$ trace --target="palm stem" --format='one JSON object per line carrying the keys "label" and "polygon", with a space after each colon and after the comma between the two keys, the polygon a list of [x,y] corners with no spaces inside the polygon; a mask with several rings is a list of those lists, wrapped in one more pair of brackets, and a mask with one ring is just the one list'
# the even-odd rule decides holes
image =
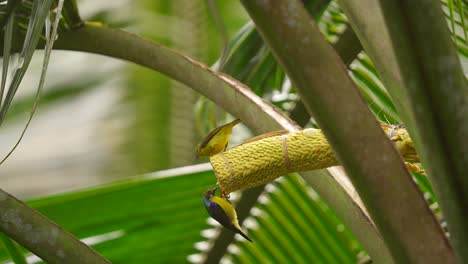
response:
{"label": "palm stem", "polygon": [[0,189],[0,230],[48,263],[111,263],[104,258],[91,248],[33,209],[4,191]]}

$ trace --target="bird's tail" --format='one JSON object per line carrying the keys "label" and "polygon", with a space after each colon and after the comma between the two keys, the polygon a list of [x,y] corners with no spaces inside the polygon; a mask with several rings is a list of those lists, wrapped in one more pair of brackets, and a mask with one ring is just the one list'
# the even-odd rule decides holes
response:
{"label": "bird's tail", "polygon": [[235,232],[239,234],[243,237],[250,242],[253,242],[253,240],[246,235],[241,229],[236,227],[235,230]]}

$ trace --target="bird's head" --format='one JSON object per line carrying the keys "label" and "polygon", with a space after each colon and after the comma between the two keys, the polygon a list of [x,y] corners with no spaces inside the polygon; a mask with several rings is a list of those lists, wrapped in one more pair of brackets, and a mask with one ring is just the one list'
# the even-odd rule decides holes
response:
{"label": "bird's head", "polygon": [[216,186],[215,188],[207,190],[207,191],[203,193],[203,202],[205,206],[209,213],[209,208],[211,203],[211,199],[215,194],[215,192],[217,188]]}
{"label": "bird's head", "polygon": [[215,195],[215,193],[218,187],[216,187],[212,189],[208,189],[208,190],[204,192],[204,197],[210,198]]}

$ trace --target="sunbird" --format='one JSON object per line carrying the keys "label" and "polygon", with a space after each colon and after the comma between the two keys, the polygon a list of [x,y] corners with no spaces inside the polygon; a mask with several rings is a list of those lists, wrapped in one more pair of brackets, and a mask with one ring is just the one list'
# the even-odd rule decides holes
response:
{"label": "sunbird", "polygon": [[239,234],[249,241],[253,242],[242,230],[238,222],[236,211],[230,201],[225,198],[219,197],[214,194],[217,188],[206,190],[203,196],[203,202],[208,213],[214,219],[226,228],[231,230]]}
{"label": "sunbird", "polygon": [[232,132],[232,128],[237,124],[241,122],[240,118],[235,120],[222,126],[218,127],[209,133],[196,148],[196,159],[200,156],[212,156],[219,153],[227,148],[230,138]]}

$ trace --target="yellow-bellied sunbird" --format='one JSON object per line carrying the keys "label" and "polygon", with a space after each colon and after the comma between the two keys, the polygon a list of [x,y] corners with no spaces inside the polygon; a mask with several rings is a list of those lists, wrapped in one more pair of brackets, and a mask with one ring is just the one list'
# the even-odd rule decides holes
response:
{"label": "yellow-bellied sunbird", "polygon": [[210,216],[226,228],[231,230],[239,234],[246,239],[251,242],[253,242],[242,230],[238,222],[236,212],[233,206],[230,201],[225,198],[219,197],[215,195],[216,188],[205,191],[203,197],[203,201],[204,205]]}
{"label": "yellow-bellied sunbird", "polygon": [[235,120],[222,126],[218,127],[209,133],[196,148],[196,159],[200,156],[212,156],[219,153],[227,148],[232,131],[232,128],[237,124],[241,122],[240,118]]}

